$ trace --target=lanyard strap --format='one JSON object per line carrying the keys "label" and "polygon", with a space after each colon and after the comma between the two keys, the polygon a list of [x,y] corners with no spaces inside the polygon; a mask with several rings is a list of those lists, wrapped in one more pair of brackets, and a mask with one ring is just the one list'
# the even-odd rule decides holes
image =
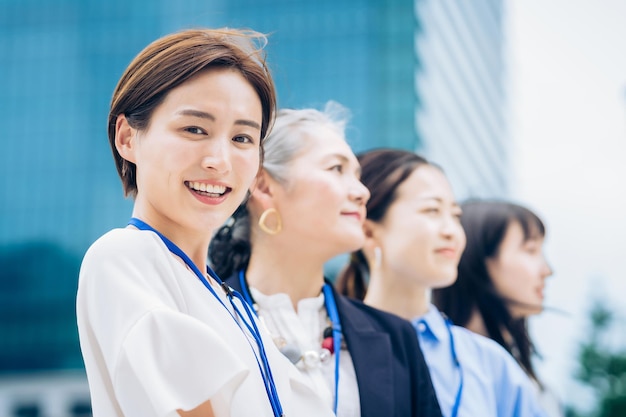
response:
{"label": "lanyard strap", "polygon": [[[337,306],[331,286],[327,283],[325,283],[322,289],[324,296],[324,302],[327,313],[331,322],[332,333],[333,337],[333,342],[335,357],[335,368],[334,377],[335,381],[334,410],[335,415],[337,414],[339,377],[339,369],[342,331]],[[245,279],[245,275],[244,270],[240,270],[238,276],[242,293],[242,298],[250,306],[254,307],[254,301],[249,291],[249,288]]]}
{"label": "lanyard strap", "polygon": [[[233,290],[224,283],[211,268],[207,266],[207,272],[224,290],[234,311],[244,324],[256,342],[259,355],[257,357],[257,352],[252,348],[256,360],[258,365],[273,412],[275,417],[284,417],[283,411],[276,388],[274,380],[261,336],[251,311],[250,307],[239,293]],[[205,276],[187,255],[174,243],[162,234],[143,221],[133,217],[128,224],[134,226],[138,229],[151,231],[158,235],[170,251],[182,259],[185,263],[195,274],[202,283],[229,313],[240,329],[245,333],[238,320],[226,306],[222,300],[215,291]],[[246,315],[245,317],[234,302],[232,298],[237,298],[242,302]],[[250,342],[246,335],[246,340]]]}
{"label": "lanyard strap", "polygon": [[463,388],[463,370],[461,364],[459,360],[456,352],[452,330],[452,323],[450,319],[444,316],[446,327],[448,331],[450,344],[451,354],[454,364],[458,368],[459,372],[459,376],[460,380],[454,404],[451,411],[451,417],[457,417],[458,412],[460,405]]}
{"label": "lanyard strap", "polygon": [[337,414],[338,400],[339,370],[340,362],[341,340],[342,331],[337,308],[331,286],[326,282],[323,287],[324,299],[327,312],[331,321],[333,339],[333,343],[335,355],[335,388],[334,409],[335,415]]}

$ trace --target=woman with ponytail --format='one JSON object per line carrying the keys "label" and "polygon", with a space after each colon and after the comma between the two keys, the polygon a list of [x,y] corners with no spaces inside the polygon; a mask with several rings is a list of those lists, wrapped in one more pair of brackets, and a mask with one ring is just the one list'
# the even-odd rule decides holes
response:
{"label": "woman with ponytail", "polygon": [[329,103],[323,112],[312,109],[279,111],[273,128],[265,143],[263,167],[247,201],[215,235],[209,249],[211,264],[230,286],[242,293],[271,335],[281,352],[295,364],[339,417],[414,416],[441,416],[440,411],[416,335],[410,323],[400,318],[338,295],[324,276],[324,264],[333,257],[360,248],[364,240],[362,227],[369,193],[360,181],[360,166],[345,139],[345,110],[336,103]]}
{"label": "woman with ponytail", "polygon": [[416,154],[404,150],[380,149],[361,154],[358,158],[362,170],[361,181],[370,191],[371,196],[367,204],[367,219],[364,224],[365,242],[361,250],[354,253],[337,283],[340,292],[359,298],[364,297],[365,304],[396,314],[412,322],[418,335],[443,415],[447,417],[474,417],[479,416],[516,417],[544,416],[536,400],[530,380],[509,354],[495,342],[451,323],[430,301],[430,290],[451,285],[456,280],[458,263],[466,244],[466,238],[460,222],[461,210],[454,197],[451,186],[442,170]]}

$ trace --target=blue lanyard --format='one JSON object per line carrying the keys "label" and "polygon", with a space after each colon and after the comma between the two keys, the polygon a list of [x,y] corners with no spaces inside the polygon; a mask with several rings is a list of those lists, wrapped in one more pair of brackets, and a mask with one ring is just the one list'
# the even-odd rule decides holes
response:
{"label": "blue lanyard", "polygon": [[[341,348],[341,337],[342,331],[338,311],[331,286],[327,283],[325,283],[322,289],[324,296],[324,302],[331,324],[335,357],[335,370],[334,374],[335,382],[334,409],[335,416],[337,413],[338,398],[339,376],[340,352]],[[254,306],[254,302],[249,291],[245,276],[244,271],[240,270],[238,275],[243,295],[243,299],[252,307]]]}
{"label": "blue lanyard", "polygon": [[451,354],[453,361],[455,365],[458,369],[460,378],[459,385],[455,399],[455,401],[451,411],[451,417],[455,417],[457,416],[460,405],[463,388],[463,370],[460,362],[457,355],[454,343],[454,339],[452,331],[452,323],[448,317],[444,316],[446,327],[448,331],[450,343]]}
{"label": "blue lanyard", "polygon": [[[223,282],[211,268],[207,266],[207,273],[223,288],[227,295],[231,305],[234,311],[244,324],[256,342],[259,354],[259,357],[253,347],[254,354],[262,376],[267,394],[275,417],[284,417],[283,412],[269,364],[261,336],[250,308],[248,304],[239,293],[231,289],[228,285]],[[244,332],[238,320],[226,306],[222,300],[217,294],[204,275],[187,255],[175,244],[166,237],[146,223],[134,217],[127,223],[136,227],[141,230],[148,230],[157,234],[172,253],[180,257],[185,263],[196,275],[202,283],[229,313],[240,329]],[[247,317],[250,323],[246,319],[232,299],[239,298],[243,306]]]}

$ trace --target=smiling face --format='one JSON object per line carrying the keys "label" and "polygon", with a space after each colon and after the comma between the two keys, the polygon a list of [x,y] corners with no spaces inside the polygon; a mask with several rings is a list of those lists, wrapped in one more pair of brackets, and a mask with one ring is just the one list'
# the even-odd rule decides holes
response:
{"label": "smiling face", "polygon": [[230,216],[244,198],[258,171],[262,109],[259,97],[248,81],[238,71],[227,69],[212,69],[199,74],[170,91],[153,113],[148,128],[142,131],[130,128],[121,117],[118,121],[117,148],[122,157],[136,164],[137,187],[134,214],[165,234],[181,228],[192,232],[209,235]]}
{"label": "smiling face", "polygon": [[398,187],[396,197],[380,223],[371,223],[372,233],[383,254],[381,269],[389,271],[388,275],[425,289],[443,287],[452,284],[457,276],[457,266],[466,242],[465,235],[460,223],[461,210],[455,200],[449,182],[439,169],[431,165],[423,165],[414,170],[410,176]]}
{"label": "smiling face", "polygon": [[541,312],[544,297],[543,292],[546,278],[552,274],[551,270],[542,251],[544,238],[539,232],[535,231],[527,239],[520,223],[512,220],[507,227],[506,232],[495,256],[487,259],[486,264],[488,272],[495,289],[500,296],[509,301],[508,305],[512,316],[516,318],[526,317]]}
{"label": "smiling face", "polygon": [[304,147],[290,163],[287,184],[277,186],[274,195],[274,205],[282,217],[283,225],[283,235],[309,250],[318,252],[328,259],[339,254],[357,249],[363,244],[364,238],[362,227],[365,216],[365,205],[370,193],[359,180],[360,174],[360,167],[356,158],[346,141],[339,133],[329,127],[317,126],[306,133]]}

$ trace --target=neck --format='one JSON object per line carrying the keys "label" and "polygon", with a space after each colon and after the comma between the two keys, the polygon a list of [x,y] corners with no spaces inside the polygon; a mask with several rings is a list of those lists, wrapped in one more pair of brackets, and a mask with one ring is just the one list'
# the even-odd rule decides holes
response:
{"label": "neck", "polygon": [[486,337],[489,337],[484,320],[478,309],[474,308],[471,314],[470,318],[465,326],[468,330]]}
{"label": "neck", "polygon": [[324,283],[324,260],[311,260],[311,254],[306,252],[306,248],[299,249],[291,245],[291,247],[271,245],[258,242],[254,242],[249,264],[246,273],[247,284],[265,294],[270,295],[280,293],[286,293],[290,298],[296,310],[299,300],[318,296]]}
{"label": "neck", "polygon": [[162,221],[139,213],[135,209],[133,216],[143,221],[163,235],[181,249],[191,260],[203,275],[207,268],[207,263],[208,249],[211,236],[211,231],[199,231],[187,228],[180,224],[169,221]]}
{"label": "neck", "polygon": [[428,310],[430,303],[430,290],[416,283],[408,277],[400,277],[389,271],[373,270],[370,276],[370,280],[368,290],[364,302],[369,305],[376,308],[393,313],[408,320],[424,315]]}
{"label": "neck", "polygon": [[[473,332],[489,338],[492,338],[488,331],[483,318],[477,308],[475,308],[472,313],[468,322],[464,327]],[[502,325],[500,327],[500,331],[505,344],[508,346],[512,346],[516,344],[513,337],[506,327]]]}

